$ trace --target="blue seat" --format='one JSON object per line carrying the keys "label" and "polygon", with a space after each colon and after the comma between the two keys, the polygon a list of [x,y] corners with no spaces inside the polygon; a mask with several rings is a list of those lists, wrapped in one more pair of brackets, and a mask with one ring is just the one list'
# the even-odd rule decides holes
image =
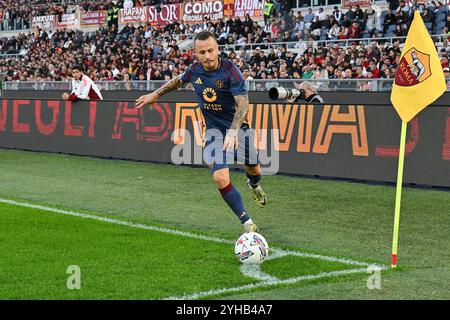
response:
{"label": "blue seat", "polygon": [[362,38],[370,38],[370,34],[365,32],[365,33],[362,34]]}

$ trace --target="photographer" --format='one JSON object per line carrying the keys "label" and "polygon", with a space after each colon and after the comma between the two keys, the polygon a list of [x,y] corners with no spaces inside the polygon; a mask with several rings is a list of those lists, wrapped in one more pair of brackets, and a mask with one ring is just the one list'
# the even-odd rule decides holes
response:
{"label": "photographer", "polygon": [[290,102],[299,102],[299,100],[305,100],[306,102],[317,103],[322,103],[324,102],[322,97],[317,93],[316,89],[312,83],[308,82],[303,82],[299,84],[295,83],[294,82],[294,86],[303,93],[297,97],[293,99],[287,100]]}
{"label": "photographer", "polygon": [[312,83],[308,82],[303,82],[299,84],[294,83],[295,89],[288,89],[281,87],[274,87],[269,90],[269,97],[273,100],[279,99],[281,100],[285,100],[289,103],[298,102],[302,100],[311,103],[324,103],[323,99],[317,92],[315,88]]}

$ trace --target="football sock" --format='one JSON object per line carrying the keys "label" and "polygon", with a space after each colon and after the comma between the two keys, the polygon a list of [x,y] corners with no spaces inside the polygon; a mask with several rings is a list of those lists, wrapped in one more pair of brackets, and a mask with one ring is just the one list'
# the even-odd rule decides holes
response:
{"label": "football sock", "polygon": [[247,172],[246,171],[246,175],[249,180],[250,184],[253,188],[256,188],[258,186],[261,179],[261,175],[252,175]]}
{"label": "football sock", "polygon": [[240,220],[242,224],[243,224],[250,219],[250,215],[246,212],[241,195],[235,187],[230,183],[225,188],[219,189],[222,197],[235,214]]}

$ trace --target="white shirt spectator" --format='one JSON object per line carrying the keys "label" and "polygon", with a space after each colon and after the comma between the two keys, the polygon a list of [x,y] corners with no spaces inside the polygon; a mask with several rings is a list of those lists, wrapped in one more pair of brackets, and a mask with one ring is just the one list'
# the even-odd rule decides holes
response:
{"label": "white shirt spectator", "polygon": [[73,101],[84,100],[103,100],[100,90],[97,86],[87,75],[83,75],[81,80],[77,80],[73,79],[72,82],[72,91],[69,100]]}
{"label": "white shirt spectator", "polygon": [[319,17],[319,21],[322,21],[326,19],[326,15],[324,11],[322,10],[323,11],[318,10],[320,11],[316,13],[316,16]]}
{"label": "white shirt spectator", "polygon": [[340,10],[335,11],[333,13],[334,17],[337,22],[340,22],[342,18],[342,11]]}
{"label": "white shirt spectator", "polygon": [[302,21],[297,21],[294,29],[295,32],[302,31],[303,31],[305,27],[305,23]]}
{"label": "white shirt spectator", "polygon": [[151,31],[150,29],[146,31],[144,35],[144,38],[147,39],[151,37],[152,35],[152,29]]}
{"label": "white shirt spectator", "polygon": [[226,33],[225,31],[221,33],[218,39],[219,40],[224,39],[222,40],[226,40],[228,37],[228,33]]}
{"label": "white shirt spectator", "polygon": [[194,34],[200,33],[200,32],[204,30],[202,25],[200,24],[198,24],[195,29]]}
{"label": "white shirt spectator", "polygon": [[114,69],[112,69],[112,74],[114,78],[117,78],[118,75],[120,75],[120,71],[116,68],[118,67],[114,67]]}
{"label": "white shirt spectator", "polygon": [[338,36],[340,32],[340,28],[339,25],[335,24],[330,28],[330,30],[328,32],[328,38],[331,39],[336,39]]}

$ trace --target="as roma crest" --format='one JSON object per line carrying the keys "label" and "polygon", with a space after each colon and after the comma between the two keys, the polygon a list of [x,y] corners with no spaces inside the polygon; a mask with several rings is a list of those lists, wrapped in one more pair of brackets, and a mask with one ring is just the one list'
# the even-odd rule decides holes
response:
{"label": "as roma crest", "polygon": [[401,86],[413,86],[422,82],[431,76],[430,59],[430,55],[423,53],[412,47],[402,58],[399,64],[395,77],[395,84]]}
{"label": "as roma crest", "polygon": [[224,83],[220,80],[216,80],[215,83],[216,87],[220,89],[222,89],[224,87]]}

